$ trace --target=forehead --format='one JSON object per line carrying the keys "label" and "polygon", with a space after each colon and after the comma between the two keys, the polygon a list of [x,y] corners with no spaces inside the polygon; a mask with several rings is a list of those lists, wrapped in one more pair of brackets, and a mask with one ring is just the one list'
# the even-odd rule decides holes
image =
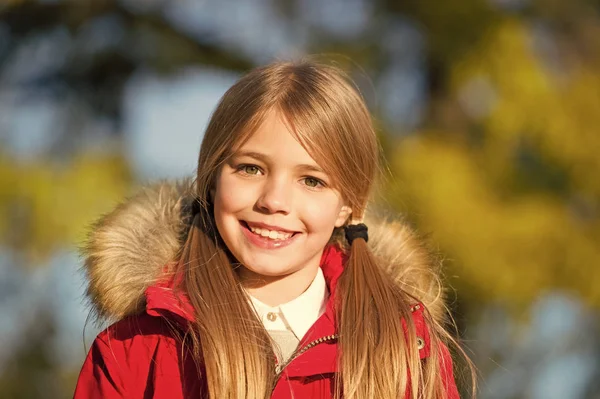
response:
{"label": "forehead", "polygon": [[302,164],[319,166],[317,162],[297,139],[290,126],[286,121],[284,116],[280,112],[269,111],[258,126],[233,152],[234,156],[251,153],[256,154],[262,154],[271,161],[283,164]]}

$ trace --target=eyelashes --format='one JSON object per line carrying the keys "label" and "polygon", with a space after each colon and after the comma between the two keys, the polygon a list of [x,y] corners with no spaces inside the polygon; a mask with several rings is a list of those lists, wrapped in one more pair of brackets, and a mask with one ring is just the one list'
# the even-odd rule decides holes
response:
{"label": "eyelashes", "polygon": [[313,188],[317,188],[326,187],[325,183],[319,179],[316,178],[311,176],[308,176],[303,178],[304,181],[306,186]]}
{"label": "eyelashes", "polygon": [[[241,164],[235,167],[235,171],[243,176],[249,177],[258,176],[264,175],[264,171],[257,165],[251,164]],[[319,189],[326,188],[327,184],[323,180],[313,176],[304,176],[300,179],[303,183],[303,185],[310,189]]]}
{"label": "eyelashes", "polygon": [[248,164],[240,164],[236,169],[237,172],[241,172],[244,174],[251,176],[258,175],[260,171],[261,172],[260,168],[256,165]]}

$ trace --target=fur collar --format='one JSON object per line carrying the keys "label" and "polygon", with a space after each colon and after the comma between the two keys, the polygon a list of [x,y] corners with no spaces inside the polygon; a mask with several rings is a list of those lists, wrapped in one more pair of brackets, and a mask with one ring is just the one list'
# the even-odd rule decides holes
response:
{"label": "fur collar", "polygon": [[[160,281],[165,266],[177,258],[185,238],[190,199],[194,190],[190,179],[175,183],[163,182],[143,189],[97,221],[94,225],[82,252],[85,261],[83,266],[88,282],[87,295],[93,309],[100,319],[111,322],[145,311],[145,290]],[[445,312],[443,294],[439,276],[440,266],[418,242],[408,227],[401,222],[376,219],[367,215],[365,222],[369,228],[369,244],[373,252],[394,281],[426,306],[437,321],[442,322]]]}

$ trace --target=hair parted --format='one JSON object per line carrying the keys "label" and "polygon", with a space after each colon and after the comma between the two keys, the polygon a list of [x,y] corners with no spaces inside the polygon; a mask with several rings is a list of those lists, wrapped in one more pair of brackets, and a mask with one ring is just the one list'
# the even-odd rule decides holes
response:
{"label": "hair parted", "polygon": [[[225,93],[212,116],[205,133],[199,156],[196,186],[200,209],[193,219],[179,263],[184,275],[182,285],[196,312],[195,328],[189,332],[194,357],[204,371],[202,378],[211,398],[269,398],[277,378],[270,337],[256,316],[238,280],[234,265],[214,225],[210,194],[221,166],[253,133],[270,110],[280,111],[293,135],[330,177],[352,211],[353,219],[361,220],[378,170],[379,150],[370,115],[361,96],[344,73],[335,67],[304,61],[298,63],[278,62],[253,70],[244,76]],[[349,399],[404,397],[407,392],[412,399],[444,397],[436,350],[428,360],[420,361],[410,307],[415,301],[387,276],[362,238],[356,238],[348,248],[348,259],[336,291],[336,315],[339,338],[337,396]],[[440,326],[432,326],[432,348],[444,333]],[[404,332],[400,319],[405,321],[408,334]]]}

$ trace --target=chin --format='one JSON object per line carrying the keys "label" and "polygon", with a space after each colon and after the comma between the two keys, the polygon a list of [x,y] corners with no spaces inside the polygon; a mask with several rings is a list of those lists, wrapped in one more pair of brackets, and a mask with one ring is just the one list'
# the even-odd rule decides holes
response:
{"label": "chin", "polygon": [[284,276],[291,274],[297,271],[296,269],[290,267],[282,266],[281,261],[277,259],[273,259],[272,257],[266,257],[268,258],[258,256],[247,262],[242,262],[244,268],[250,272],[254,274],[265,276],[273,277]]}

